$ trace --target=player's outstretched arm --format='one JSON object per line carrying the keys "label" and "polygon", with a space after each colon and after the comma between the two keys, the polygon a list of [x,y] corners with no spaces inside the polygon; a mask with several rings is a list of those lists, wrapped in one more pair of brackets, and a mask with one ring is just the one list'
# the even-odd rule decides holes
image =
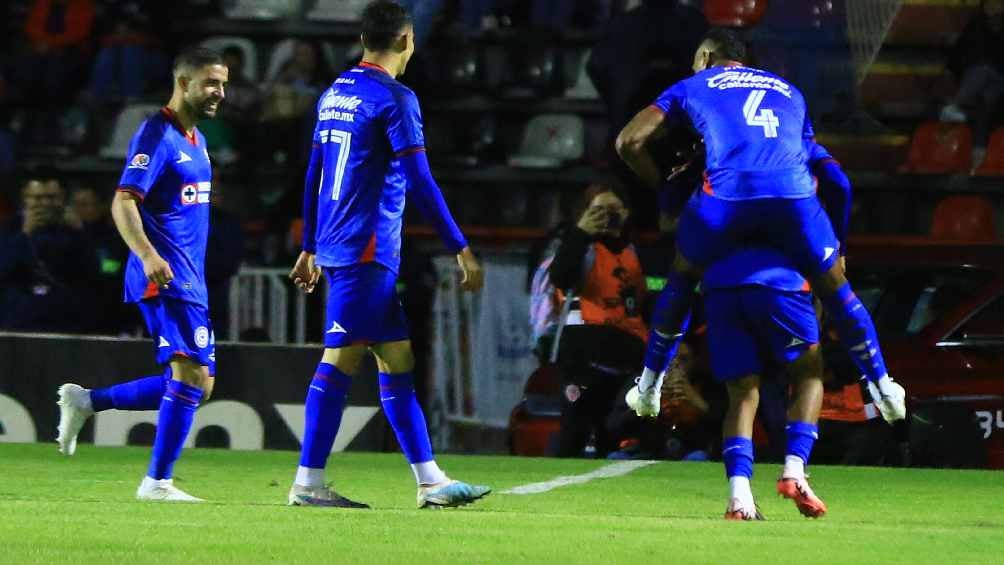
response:
{"label": "player's outstretched arm", "polygon": [[120,190],[116,194],[112,204],[111,211],[114,222],[121,236],[127,245],[142,262],[147,279],[161,287],[165,287],[173,280],[174,276],[169,264],[159,254],[150,242],[143,229],[142,219],[138,207],[140,200],[139,196],[129,192]]}
{"label": "player's outstretched arm", "polygon": [[647,147],[648,142],[664,134],[665,113],[655,106],[649,106],[638,113],[621,131],[616,139],[615,146],[618,154],[633,172],[640,177],[644,184],[653,189],[658,189],[662,179],[660,170]]}
{"label": "player's outstretched arm", "polygon": [[477,291],[483,287],[483,273],[480,265],[449,210],[438,185],[434,179],[424,150],[415,150],[398,157],[407,180],[408,192],[408,200],[416,204],[424,217],[433,225],[446,247],[457,256],[458,263],[463,275],[461,285],[464,290]]}
{"label": "player's outstretched arm", "polygon": [[841,246],[841,255],[846,255],[846,238],[848,230],[850,211],[852,200],[852,187],[849,179],[842,169],[838,161],[833,158],[826,148],[812,140],[809,144],[808,148],[810,168],[819,181],[819,196],[825,207],[836,236]]}
{"label": "player's outstretched arm", "polygon": [[316,224],[318,200],[318,191],[323,155],[319,145],[315,143],[312,148],[304,183],[302,251],[288,276],[298,288],[308,293],[312,293],[320,279],[321,269],[315,264],[316,238]]}

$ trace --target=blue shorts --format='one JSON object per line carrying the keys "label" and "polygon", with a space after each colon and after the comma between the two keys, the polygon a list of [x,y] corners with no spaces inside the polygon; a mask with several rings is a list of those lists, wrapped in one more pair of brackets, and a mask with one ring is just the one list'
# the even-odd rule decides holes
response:
{"label": "blue shorts", "polygon": [[157,363],[167,365],[173,357],[179,356],[186,357],[209,368],[209,375],[215,375],[215,337],[206,307],[180,300],[166,297],[154,297],[137,303],[155,347]]}
{"label": "blue shorts", "polygon": [[325,348],[338,348],[352,345],[384,343],[409,339],[409,332],[404,311],[396,291],[397,274],[378,263],[372,262],[340,267],[324,267],[323,271],[328,281],[328,290],[324,342]]}
{"label": "blue shorts", "polygon": [[830,222],[816,196],[794,199],[775,198],[733,201],[722,199],[697,191],[687,204],[680,218],[677,243],[679,251],[688,262],[703,269],[739,249],[749,247],[768,247],[782,252],[792,261],[803,276],[810,278],[832,269],[839,256],[839,245]]}
{"label": "blue shorts", "polygon": [[819,326],[810,292],[781,291],[762,286],[745,286],[732,289],[709,290],[704,300],[707,323],[707,337],[713,375],[718,382],[732,381],[754,374],[761,375],[763,371],[763,359],[768,356],[778,363],[787,364],[797,360],[806,350],[819,343]]}

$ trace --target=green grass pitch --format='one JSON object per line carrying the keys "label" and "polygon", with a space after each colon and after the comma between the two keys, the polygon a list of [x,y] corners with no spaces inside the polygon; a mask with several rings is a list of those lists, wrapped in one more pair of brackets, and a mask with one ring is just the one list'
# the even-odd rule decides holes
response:
{"label": "green grass pitch", "polygon": [[298,456],[289,452],[241,452],[201,449],[186,451],[176,470],[178,486],[211,502],[198,505],[139,503],[132,496],[146,468],[148,449],[80,447],[72,459],[58,455],[54,444],[20,445],[0,444],[0,563],[414,563],[418,564],[459,563],[852,563],[856,565],[898,563],[1004,563],[1004,472],[813,467],[812,483],[831,511],[820,521],[801,518],[793,504],[774,495],[775,465],[758,465],[753,487],[768,522],[735,523],[722,520],[727,486],[719,463],[658,463],[625,475],[530,495],[498,494],[509,487],[592,471],[608,463],[604,461],[445,456],[439,462],[455,478],[492,485],[497,491],[473,507],[417,511],[412,475],[399,454],[341,454],[333,457],[329,473],[340,493],[372,504],[373,511],[287,507],[284,502]]}

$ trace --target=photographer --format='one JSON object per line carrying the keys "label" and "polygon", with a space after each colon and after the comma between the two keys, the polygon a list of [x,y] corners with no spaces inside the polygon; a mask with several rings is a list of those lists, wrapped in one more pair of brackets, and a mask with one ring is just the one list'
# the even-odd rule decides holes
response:
{"label": "photographer", "polygon": [[[645,289],[645,279],[635,250],[624,235],[624,226],[630,215],[627,199],[616,183],[595,183],[586,189],[579,211],[577,224],[560,230],[554,244],[555,254],[548,273],[555,288],[565,316],[560,338],[558,360],[563,392],[559,454],[563,457],[581,457],[591,433],[595,434],[597,456],[603,456],[616,447],[606,427],[606,421],[622,385],[639,370],[647,332],[641,313]],[[566,305],[567,291],[571,291],[571,303]]]}
{"label": "photographer", "polygon": [[54,175],[42,173],[29,177],[22,187],[22,212],[4,229],[0,230],[0,328],[21,330],[76,331],[86,328],[85,297],[76,289],[89,289],[96,278],[97,266],[93,251],[82,232],[67,224],[65,210],[65,193],[60,182]]}

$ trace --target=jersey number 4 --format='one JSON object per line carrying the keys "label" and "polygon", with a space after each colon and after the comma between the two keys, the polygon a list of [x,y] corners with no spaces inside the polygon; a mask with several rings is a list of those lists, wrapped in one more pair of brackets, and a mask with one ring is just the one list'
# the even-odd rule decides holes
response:
{"label": "jersey number 4", "polygon": [[747,125],[755,127],[762,127],[765,138],[776,138],[778,134],[777,129],[780,124],[779,120],[775,115],[771,109],[763,108],[760,107],[766,93],[766,90],[753,90],[749,95],[744,105],[743,111]]}
{"label": "jersey number 4", "polygon": [[[349,154],[351,143],[351,133],[339,130],[322,130],[318,132],[320,137],[321,144],[333,143],[338,145],[337,157],[334,169],[334,177],[332,180],[332,200],[338,200],[340,195],[344,173]],[[319,192],[323,192],[325,185],[324,171],[326,167],[322,167],[319,185]]]}

